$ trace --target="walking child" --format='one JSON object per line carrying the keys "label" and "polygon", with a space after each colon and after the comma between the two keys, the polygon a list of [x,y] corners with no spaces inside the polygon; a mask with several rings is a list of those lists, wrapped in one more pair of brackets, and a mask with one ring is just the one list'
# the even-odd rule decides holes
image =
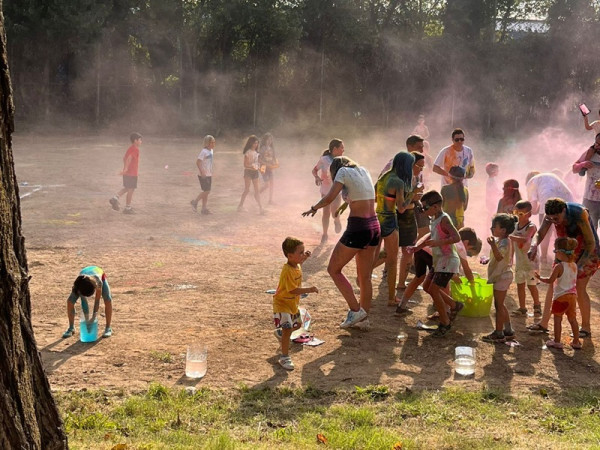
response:
{"label": "walking child", "polygon": [[502,198],[498,202],[497,213],[501,213],[512,214],[515,208],[516,203],[522,199],[519,190],[519,182],[513,179],[509,179],[504,182],[503,187],[503,194]]}
{"label": "walking child", "polygon": [[414,250],[419,250],[425,247],[431,247],[432,254],[433,273],[428,291],[433,300],[434,306],[439,315],[440,322],[438,328],[431,336],[442,337],[446,335],[452,326],[441,291],[446,288],[451,278],[459,272],[460,259],[454,244],[460,241],[460,237],[449,216],[442,210],[442,196],[436,191],[429,191],[423,195],[421,201],[424,211],[431,219],[431,233],[429,238],[422,238]]}
{"label": "walking child", "polygon": [[261,215],[265,214],[265,211],[262,206],[258,184],[260,164],[259,163],[259,156],[258,152],[259,140],[255,135],[251,135],[247,140],[243,150],[244,160],[244,189],[237,210],[239,212],[244,212],[244,202],[250,190],[250,184],[253,184],[254,197],[257,203]]}
{"label": "walking child", "polygon": [[273,171],[279,167],[279,163],[276,157],[273,139],[273,135],[270,133],[265,133],[260,140],[259,153],[259,158],[260,170],[264,183],[265,183],[260,190],[260,194],[269,188],[269,204],[273,204],[273,198],[274,184]]}
{"label": "walking child", "polygon": [[[90,328],[96,319],[99,308],[100,297],[104,299],[106,326],[102,337],[107,338],[112,336],[111,320],[112,318],[112,298],[110,289],[105,272],[99,266],[89,266],[82,269],[79,275],[74,282],[71,293],[67,300],[67,313],[69,326],[62,337],[67,338],[73,336],[74,332],[75,305],[80,297],[82,311],[85,317],[86,325]],[[89,307],[87,298],[92,296],[94,294],[94,305],[92,315],[89,315]]]}
{"label": "walking child", "polygon": [[515,334],[510,320],[510,316],[505,305],[505,300],[509,287],[513,280],[512,263],[512,245],[511,240],[507,237],[515,230],[515,224],[517,220],[516,216],[500,213],[493,216],[491,230],[492,236],[488,237],[487,241],[491,248],[488,269],[488,284],[493,284],[494,303],[496,311],[495,330],[481,339],[485,342],[505,342],[507,339],[512,340]]}
{"label": "walking child", "polygon": [[537,227],[531,220],[532,206],[529,201],[521,200],[516,203],[514,213],[518,218],[517,226],[513,232],[509,237],[513,244],[515,260],[515,281],[517,285],[519,308],[513,312],[513,316],[526,316],[528,311],[526,305],[526,287],[527,285],[533,299],[533,308],[535,316],[542,314],[537,285],[537,280],[534,275],[534,271],[539,270],[539,265],[537,257],[532,261],[528,258],[527,253],[530,247],[532,238],[534,237],[537,231]]}
{"label": "walking child", "polygon": [[138,133],[132,133],[130,136],[131,145],[126,152],[123,159],[124,164],[123,169],[120,173],[123,177],[123,188],[109,200],[113,210],[118,211],[120,210],[119,198],[124,194],[126,194],[126,205],[122,212],[125,214],[134,214],[134,211],[131,206],[131,203],[134,191],[137,187],[138,175],[139,153],[139,149],[142,143],[142,136]]}
{"label": "walking child", "polygon": [[553,284],[553,292],[552,313],[554,317],[554,339],[546,341],[546,346],[552,348],[563,349],[563,344],[561,343],[562,321],[563,314],[566,314],[571,327],[573,339],[570,346],[574,349],[581,349],[582,345],[579,339],[579,329],[576,316],[577,292],[576,288],[577,274],[577,266],[575,262],[575,250],[578,244],[576,239],[567,237],[560,237],[555,240],[554,249],[555,255],[557,262],[554,266],[550,277],[541,277],[536,271],[535,276],[544,283]]}
{"label": "walking child", "polygon": [[210,135],[205,135],[203,142],[203,148],[198,156],[196,162],[199,172],[198,177],[202,191],[195,199],[190,202],[194,210],[197,211],[198,202],[202,201],[201,214],[206,215],[211,214],[210,210],[207,209],[207,199],[211,190],[213,166],[213,154],[216,142],[215,138]]}
{"label": "walking child", "polygon": [[289,355],[289,349],[292,332],[301,327],[302,323],[298,306],[300,295],[310,293],[318,293],[318,289],[314,286],[302,289],[302,272],[301,265],[311,255],[311,251],[305,251],[303,242],[296,238],[288,237],[282,242],[282,250],[288,261],[283,266],[276,292],[273,297],[273,316],[276,329],[275,333],[276,337],[281,339],[281,355],[278,362],[285,370],[294,370],[294,365]]}

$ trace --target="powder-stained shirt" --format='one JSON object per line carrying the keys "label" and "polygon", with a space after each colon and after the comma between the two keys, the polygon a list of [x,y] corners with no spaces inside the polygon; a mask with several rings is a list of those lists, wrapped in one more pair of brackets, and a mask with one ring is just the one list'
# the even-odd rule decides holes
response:
{"label": "powder-stained shirt", "polygon": [[302,273],[301,266],[297,265],[295,268],[286,263],[283,266],[280,276],[279,283],[276,292],[273,297],[273,313],[282,313],[297,314],[299,310],[298,308],[300,296],[291,293],[294,289],[301,287],[302,281]]}
{"label": "powder-stained shirt", "polygon": [[[451,144],[441,150],[435,160],[434,165],[442,168],[448,172],[454,166],[458,166],[464,169],[466,174],[472,173],[474,169],[474,161],[473,152],[471,148],[465,145],[464,144],[462,150],[457,152]],[[449,184],[456,180],[451,177],[442,177],[442,186]],[[462,182],[466,187],[467,183],[466,179]]]}
{"label": "powder-stained shirt", "polygon": [[364,167],[341,167],[337,173],[334,181],[343,184],[347,193],[347,197],[352,201],[368,200],[375,199],[375,192],[370,174]]}
{"label": "powder-stained shirt", "polygon": [[[459,273],[460,261],[455,244],[448,244],[441,246],[431,248],[432,252],[434,272],[455,273]],[[445,231],[442,225],[442,220],[445,216],[451,223],[450,217],[446,213],[442,213],[438,218],[433,219],[430,226],[431,228],[431,240],[442,240],[450,238],[450,234]]]}
{"label": "powder-stained shirt", "polygon": [[496,238],[497,247],[502,257],[501,261],[496,259],[493,251],[490,249],[490,260],[488,266],[488,283],[493,283],[499,281],[503,275],[512,271],[511,267],[512,265],[512,242],[507,238],[500,239]]}
{"label": "powder-stained shirt", "polygon": [[568,187],[559,177],[552,173],[543,173],[535,176],[530,179],[526,186],[528,199],[530,202],[537,201],[540,206],[539,214],[544,214],[544,206],[547,200],[554,197],[562,198],[566,202],[573,202],[573,195]]}

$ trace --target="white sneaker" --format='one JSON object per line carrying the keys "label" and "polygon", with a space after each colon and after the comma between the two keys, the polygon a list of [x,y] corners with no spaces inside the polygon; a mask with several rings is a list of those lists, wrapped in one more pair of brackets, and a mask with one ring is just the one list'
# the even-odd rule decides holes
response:
{"label": "white sneaker", "polygon": [[290,357],[289,356],[285,356],[281,355],[278,361],[278,362],[284,369],[289,370],[294,370],[295,367]]}
{"label": "white sneaker", "polygon": [[367,312],[361,307],[357,312],[350,310],[348,311],[346,319],[340,324],[340,328],[348,328],[353,325],[363,320],[367,317]]}
{"label": "white sneaker", "polygon": [[359,330],[365,331],[369,331],[371,327],[370,326],[370,322],[368,318],[365,319],[350,326],[352,328],[361,329]]}

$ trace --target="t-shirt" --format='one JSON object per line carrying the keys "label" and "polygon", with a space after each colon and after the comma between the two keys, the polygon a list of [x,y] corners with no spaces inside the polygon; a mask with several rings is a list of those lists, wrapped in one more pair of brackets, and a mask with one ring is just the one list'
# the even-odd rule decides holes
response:
{"label": "t-shirt", "polygon": [[283,266],[280,276],[279,283],[276,292],[273,297],[273,313],[282,313],[297,314],[299,310],[298,308],[300,296],[289,293],[297,288],[301,287],[302,281],[302,272],[300,264],[295,268],[286,263]]}
{"label": "t-shirt", "polygon": [[322,195],[326,195],[329,191],[332,185],[330,170],[330,166],[334,158],[330,155],[323,155],[317,163],[316,168],[317,172],[320,172],[320,177],[322,181],[320,187],[320,191]]}
{"label": "t-shirt", "polygon": [[139,148],[134,145],[131,145],[126,152],[123,159],[124,164],[128,158],[131,158],[131,162],[123,173],[123,175],[132,176],[138,176],[139,152]]}
{"label": "t-shirt", "polygon": [[567,202],[573,202],[573,195],[568,187],[559,177],[552,173],[542,173],[531,178],[526,187],[528,199],[530,202],[537,201],[540,206],[539,214],[544,214],[544,206],[547,200],[550,198],[556,197],[561,198]]}
{"label": "t-shirt", "polygon": [[520,229],[518,224],[517,224],[512,234],[517,237],[526,238],[526,241],[520,244],[513,241],[513,245],[515,260],[515,270],[521,272],[529,272],[532,270],[537,270],[539,267],[539,263],[537,255],[533,262],[528,257],[527,252],[529,251],[532,239],[537,230],[536,226],[530,221]]}
{"label": "t-shirt", "polygon": [[341,167],[337,173],[334,181],[343,184],[348,198],[355,201],[375,199],[375,192],[370,174],[364,167]]}
{"label": "t-shirt", "polygon": [[[442,149],[439,153],[434,162],[434,166],[438,166],[449,172],[450,168],[454,166],[458,166],[464,169],[466,174],[472,173],[474,169],[474,159],[472,149],[464,144],[461,151],[455,151],[452,145],[450,145]],[[455,180],[451,177],[442,177],[442,186],[450,184]],[[462,183],[466,186],[468,181],[465,179]]]}
{"label": "t-shirt", "polygon": [[211,177],[213,168],[213,150],[205,148],[201,150],[198,156],[198,160],[202,161],[201,162],[200,167],[200,175],[206,177]]}
{"label": "t-shirt", "polygon": [[[431,247],[432,252],[434,272],[453,273],[459,273],[460,262],[456,247],[454,244],[450,244],[439,247]],[[443,213],[437,218],[433,219],[430,226],[431,228],[431,240],[442,240],[446,239],[450,236],[442,227],[442,220],[445,216],[450,222],[450,218],[447,213]]]}
{"label": "t-shirt", "polygon": [[494,257],[494,252],[490,249],[490,260],[488,266],[488,283],[493,283],[499,281],[504,274],[512,272],[511,268],[512,264],[512,246],[511,242],[508,238],[500,239],[495,238],[497,243],[498,249],[503,259],[499,261]]}

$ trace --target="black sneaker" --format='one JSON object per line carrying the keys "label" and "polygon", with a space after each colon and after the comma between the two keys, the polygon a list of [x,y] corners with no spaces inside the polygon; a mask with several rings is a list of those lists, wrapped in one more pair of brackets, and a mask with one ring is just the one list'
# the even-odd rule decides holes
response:
{"label": "black sneaker", "polygon": [[109,202],[113,210],[118,211],[120,210],[120,207],[118,199],[115,197],[111,197],[113,198],[109,199]]}
{"label": "black sneaker", "polygon": [[490,343],[503,343],[507,340],[506,339],[503,332],[497,332],[495,331],[491,333],[482,337],[482,341]]}
{"label": "black sneaker", "polygon": [[506,342],[507,341],[511,341],[515,340],[515,335],[514,331],[511,333],[507,333],[505,330],[503,333]]}
{"label": "black sneaker", "polygon": [[443,337],[449,332],[451,328],[451,324],[446,325],[440,324],[437,329],[432,334],[432,336],[437,338],[442,337]]}
{"label": "black sneaker", "polygon": [[191,202],[190,200],[190,203],[192,207],[195,210],[193,211],[197,211],[197,206],[198,202],[196,200],[192,200]]}
{"label": "black sneaker", "polygon": [[128,215],[135,214],[135,212],[132,207],[127,207],[123,209],[123,213],[126,214],[130,214]]}
{"label": "black sneaker", "polygon": [[201,212],[202,215],[209,215],[213,213],[208,209],[202,209]]}

